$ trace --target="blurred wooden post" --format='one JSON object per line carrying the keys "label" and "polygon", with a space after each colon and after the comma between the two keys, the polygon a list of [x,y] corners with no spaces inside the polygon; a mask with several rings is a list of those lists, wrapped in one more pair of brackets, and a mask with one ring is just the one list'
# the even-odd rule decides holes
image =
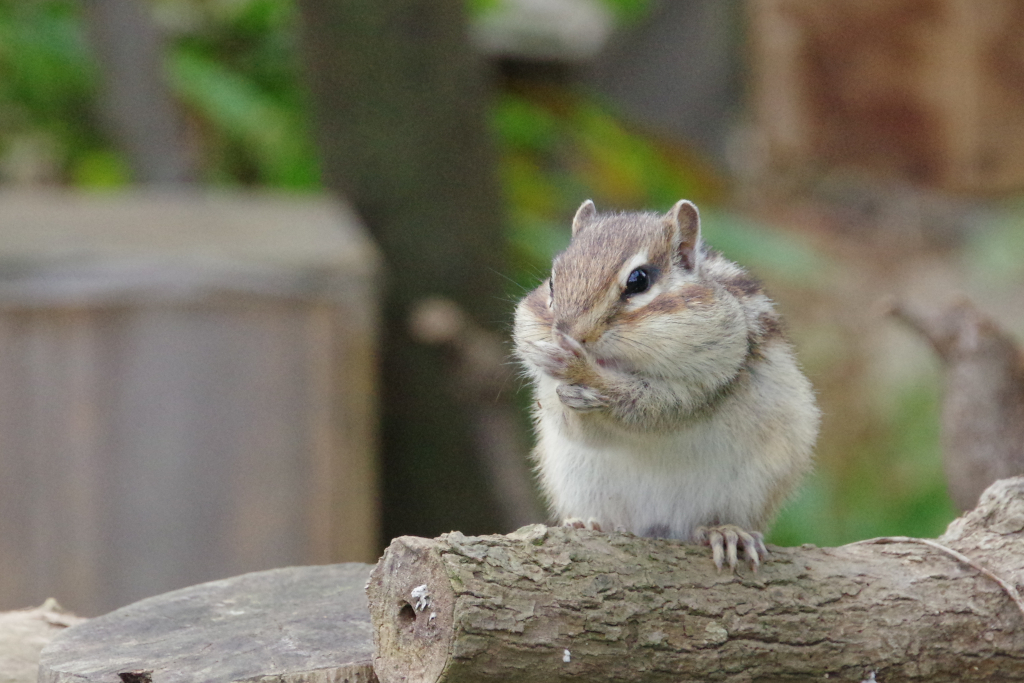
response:
{"label": "blurred wooden post", "polygon": [[833,165],[859,167],[955,191],[988,193],[1024,189],[1024,54],[1019,47],[1024,25],[1024,4],[1016,0],[875,0],[748,0],[753,106],[773,171]]}
{"label": "blurred wooden post", "polygon": [[330,200],[184,194],[139,194],[120,197],[0,193],[0,382],[0,609],[39,603],[51,595],[79,614],[93,615],[146,596],[207,580],[283,565],[376,559],[379,546],[374,452],[377,255],[352,213]]}

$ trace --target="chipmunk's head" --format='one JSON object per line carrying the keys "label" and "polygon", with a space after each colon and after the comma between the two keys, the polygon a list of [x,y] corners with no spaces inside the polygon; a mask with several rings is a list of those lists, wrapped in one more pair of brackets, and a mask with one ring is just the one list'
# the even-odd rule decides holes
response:
{"label": "chipmunk's head", "polygon": [[522,300],[516,308],[515,338],[518,349],[533,343],[553,343],[599,366],[628,373],[675,378],[713,387],[736,373],[760,338],[779,329],[770,302],[758,285],[743,269],[702,245],[699,213],[693,204],[685,200],[677,202],[667,213],[598,213],[591,200],[583,203],[573,220],[571,245],[554,259],[551,277]]}
{"label": "chipmunk's head", "polygon": [[641,368],[656,371],[657,366],[670,363],[674,369],[706,357],[728,342],[730,359],[737,352],[744,338],[742,315],[734,299],[723,300],[719,291],[702,277],[702,264],[707,254],[702,245],[699,214],[695,204],[681,199],[666,214],[646,213],[599,214],[592,201],[583,202],[573,221],[571,245],[554,260],[547,301],[553,334],[585,350],[599,364],[636,370]]}
{"label": "chipmunk's head", "polygon": [[598,214],[593,202],[587,199],[578,210],[572,223],[572,240],[568,248],[554,260],[549,286],[555,329],[584,345],[596,341],[616,319],[628,313],[642,310],[689,276],[695,276],[700,256],[700,223],[697,207],[682,199],[665,215],[642,213]]}

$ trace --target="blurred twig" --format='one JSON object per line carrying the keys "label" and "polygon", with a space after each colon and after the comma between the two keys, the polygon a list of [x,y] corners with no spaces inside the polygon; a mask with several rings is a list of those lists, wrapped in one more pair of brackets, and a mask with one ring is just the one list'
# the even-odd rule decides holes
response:
{"label": "blurred twig", "polygon": [[128,159],[136,180],[141,183],[178,185],[189,182],[195,174],[184,143],[184,125],[167,85],[163,69],[162,37],[146,11],[146,4],[133,0],[84,0],[83,6],[91,40],[101,66],[103,86],[101,100],[101,109],[110,137]]}

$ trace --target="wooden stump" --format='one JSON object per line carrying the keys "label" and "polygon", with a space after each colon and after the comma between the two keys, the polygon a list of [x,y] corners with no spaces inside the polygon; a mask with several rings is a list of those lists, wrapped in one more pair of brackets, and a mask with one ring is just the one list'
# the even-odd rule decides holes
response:
{"label": "wooden stump", "polygon": [[137,602],[64,631],[41,651],[38,683],[116,683],[119,679],[131,683],[187,683],[271,680],[277,683],[371,683],[377,680],[371,668],[372,646],[365,588],[371,565],[351,563],[334,565],[295,567],[258,572],[182,589]]}

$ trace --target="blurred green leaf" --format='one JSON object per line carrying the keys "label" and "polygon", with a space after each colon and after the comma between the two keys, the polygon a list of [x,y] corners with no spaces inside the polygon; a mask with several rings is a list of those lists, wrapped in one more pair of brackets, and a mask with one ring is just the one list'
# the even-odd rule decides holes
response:
{"label": "blurred green leaf", "polygon": [[773,278],[797,285],[811,285],[822,282],[828,271],[828,264],[825,258],[797,236],[751,220],[735,213],[702,207],[700,211],[703,236],[708,243],[731,259],[762,274],[771,274]]}
{"label": "blurred green leaf", "polygon": [[887,416],[887,428],[877,435],[866,435],[845,455],[847,461],[842,471],[820,467],[781,513],[769,536],[772,543],[789,546],[805,543],[833,546],[878,536],[903,535],[930,538],[940,535],[957,514],[947,493],[941,462],[939,442],[939,388],[934,379],[908,388],[897,398],[895,410]]}
{"label": "blurred green leaf", "polygon": [[467,7],[471,16],[479,16],[495,9],[500,6],[502,0],[467,0]]}
{"label": "blurred green leaf", "polygon": [[95,71],[84,38],[81,22],[73,2],[4,2],[0,9],[0,98],[20,103],[34,118],[53,121],[69,114],[69,108],[79,106],[88,101],[95,83]]}
{"label": "blurred green leaf", "polygon": [[1019,202],[1011,202],[995,215],[980,221],[975,231],[971,234],[966,254],[972,272],[978,273],[981,278],[990,283],[998,283],[1024,279],[1024,261],[1021,257],[1024,253],[1024,205]]}
{"label": "blurred green leaf", "polygon": [[78,163],[80,156],[105,145],[92,111],[92,103],[97,77],[93,61],[87,45],[77,2],[56,0],[0,1],[0,153],[6,153],[10,145],[24,139],[42,137],[53,143],[53,159],[61,164],[61,173]]}
{"label": "blurred green leaf", "polygon": [[173,87],[180,97],[227,136],[236,140],[251,153],[266,181],[283,187],[311,187],[316,185],[318,177],[314,155],[294,112],[282,105],[241,75],[202,55],[180,51],[173,54],[169,63]]}
{"label": "blurred green leaf", "polygon": [[[603,5],[609,9],[617,21],[622,24],[632,24],[647,16],[652,6],[651,0],[591,0],[597,4]],[[467,0],[467,6],[470,16],[477,17],[500,8],[506,0]]]}
{"label": "blurred green leaf", "polygon": [[542,106],[523,97],[508,93],[504,93],[497,98],[492,111],[492,126],[503,146],[519,151],[537,154],[545,154],[553,150],[558,143],[560,123],[555,115]]}
{"label": "blurred green leaf", "polygon": [[656,147],[651,140],[627,130],[617,118],[594,102],[582,101],[575,110],[569,123],[583,154],[576,169],[596,193],[617,208],[648,208],[661,205],[669,206],[681,197],[695,198],[702,193],[700,182],[690,170],[670,163],[664,151]]}
{"label": "blurred green leaf", "polygon": [[127,162],[113,151],[104,149],[91,151],[83,154],[78,158],[73,166],[71,176],[75,185],[88,189],[115,189],[124,187],[131,181],[131,172]]}
{"label": "blurred green leaf", "polygon": [[652,0],[600,0],[600,2],[608,7],[614,14],[619,21],[626,24],[634,23],[648,15],[652,7]]}

